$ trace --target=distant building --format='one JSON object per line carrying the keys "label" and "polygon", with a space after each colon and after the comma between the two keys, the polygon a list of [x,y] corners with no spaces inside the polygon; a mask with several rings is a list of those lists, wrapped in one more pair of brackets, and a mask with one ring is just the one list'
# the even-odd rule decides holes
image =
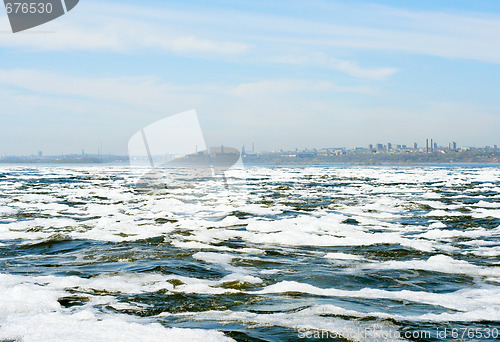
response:
{"label": "distant building", "polygon": [[373,150],[373,144],[369,144],[369,150]]}
{"label": "distant building", "polygon": [[384,145],[379,143],[378,145],[377,143],[377,150],[379,151],[384,150]]}
{"label": "distant building", "polygon": [[452,143],[453,147],[453,151],[454,149],[456,152],[457,148],[457,143],[455,142]]}
{"label": "distant building", "polygon": [[387,145],[387,149],[389,152],[392,148],[392,145],[393,144],[389,143]]}
{"label": "distant building", "polygon": [[415,142],[414,141],[413,147],[416,151],[418,148],[418,144]]}
{"label": "distant building", "polygon": [[39,157],[42,157],[43,155],[42,151],[39,151],[38,154]]}

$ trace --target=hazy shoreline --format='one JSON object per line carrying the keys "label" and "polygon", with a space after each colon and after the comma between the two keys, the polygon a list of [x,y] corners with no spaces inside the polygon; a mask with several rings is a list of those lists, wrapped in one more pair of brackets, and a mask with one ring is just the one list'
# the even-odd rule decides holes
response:
{"label": "hazy shoreline", "polygon": [[[337,164],[342,165],[430,165],[434,164],[451,165],[468,165],[487,164],[491,165],[500,164],[500,151],[471,150],[443,153],[439,152],[429,153],[381,153],[349,152],[341,154],[333,154],[329,155],[319,154],[310,154],[306,156],[284,154],[271,152],[267,153],[247,154],[243,155],[242,160],[245,164],[270,165],[333,165]],[[97,156],[67,155],[69,156],[23,157],[13,156],[0,158],[0,164],[54,164],[58,165],[77,164],[92,164],[98,165],[117,164],[121,165],[129,163],[128,156],[111,155],[101,156]],[[177,163],[180,165],[191,166],[187,163]]]}

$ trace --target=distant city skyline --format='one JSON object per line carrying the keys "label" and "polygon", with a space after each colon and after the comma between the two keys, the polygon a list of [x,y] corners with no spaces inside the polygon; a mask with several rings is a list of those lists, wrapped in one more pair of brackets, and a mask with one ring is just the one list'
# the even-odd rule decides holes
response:
{"label": "distant city skyline", "polygon": [[[379,149],[390,150],[402,149],[425,150],[427,146],[425,139],[422,144],[417,142],[409,143],[405,144],[396,142],[383,142],[372,143],[365,146],[298,146],[286,149],[282,148],[260,149],[258,144],[243,145],[239,147],[235,146],[223,145],[227,147],[235,148],[243,153],[255,153],[268,152],[304,150],[338,149],[345,149],[349,150],[362,149],[371,149],[375,150]],[[39,150],[28,153],[14,154],[2,153],[0,157],[11,156],[31,156],[40,157],[66,155],[72,155],[76,156],[81,155],[97,156],[101,155],[118,156],[124,156],[128,154],[126,153],[101,152],[100,147],[95,151],[90,151],[83,149],[79,151],[74,151],[67,153],[47,153],[42,150]],[[455,141],[451,141],[445,144],[440,144],[432,138],[434,148],[445,148],[460,149],[464,148],[483,149],[491,148],[492,149],[498,149],[498,144],[486,145],[461,145]],[[212,146],[209,148],[219,148],[219,146]],[[429,150],[431,149],[431,145],[429,142]],[[390,149],[388,147],[390,143]]]}
{"label": "distant city skyline", "polygon": [[65,16],[24,33],[12,34],[6,12],[0,10],[0,91],[0,155],[59,154],[68,154],[83,150],[96,154],[101,147],[103,153],[126,155],[129,138],[141,128],[166,117],[192,109],[197,110],[207,146],[227,145],[239,148],[255,142],[257,150],[290,149],[298,147],[365,147],[371,143],[424,144],[427,136],[444,145],[456,140],[461,146],[499,145],[500,107],[497,91],[500,83],[500,2],[491,0],[463,1],[327,0],[272,2],[259,0],[239,2],[190,0],[182,2],[173,1],[85,0]]}

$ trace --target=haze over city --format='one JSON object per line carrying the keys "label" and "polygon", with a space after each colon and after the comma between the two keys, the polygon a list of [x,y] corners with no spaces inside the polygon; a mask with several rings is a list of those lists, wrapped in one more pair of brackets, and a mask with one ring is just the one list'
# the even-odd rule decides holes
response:
{"label": "haze over city", "polygon": [[102,144],[105,153],[126,155],[128,139],[144,126],[168,116],[196,108],[207,145],[250,146],[254,141],[259,150],[293,149],[297,147],[367,147],[370,143],[423,144],[428,136],[443,144],[456,140],[462,146],[499,145],[500,116],[497,92],[500,81],[500,4],[493,1],[323,1],[270,3],[263,1],[242,2],[166,1],[85,1],[66,16],[26,33],[4,34],[10,30],[5,10],[0,12],[0,116],[1,122],[0,155],[36,154],[40,149],[47,155],[85,151],[96,154]]}

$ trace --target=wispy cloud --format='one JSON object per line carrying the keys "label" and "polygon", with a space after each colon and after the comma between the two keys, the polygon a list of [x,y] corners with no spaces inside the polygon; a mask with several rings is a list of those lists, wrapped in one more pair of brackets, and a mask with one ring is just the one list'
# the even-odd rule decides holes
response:
{"label": "wispy cloud", "polygon": [[[373,95],[379,94],[377,90],[366,86],[343,86],[327,81],[318,81],[302,79],[272,79],[236,84],[227,84],[223,82],[216,84],[179,84],[163,81],[153,76],[131,77],[106,77],[78,76],[34,69],[0,69],[0,86],[6,86],[17,95],[28,96],[36,95],[56,98],[60,101],[66,99],[78,99],[114,103],[118,105],[132,105],[142,109],[155,110],[163,110],[174,103],[183,103],[188,107],[200,102],[199,100],[213,98],[215,102],[222,97],[230,101],[232,97],[239,100],[244,99],[273,98],[277,101],[283,98],[293,98],[302,97],[312,93],[316,96],[323,94],[346,93]],[[49,103],[44,99],[45,104]]]}
{"label": "wispy cloud", "polygon": [[[66,75],[49,71],[17,69],[11,70],[0,69],[0,101],[2,105],[2,140],[4,144],[17,139],[13,132],[29,132],[31,139],[46,140],[48,135],[56,135],[71,142],[75,134],[91,144],[99,135],[112,139],[117,151],[121,152],[131,134],[141,127],[164,117],[193,108],[198,108],[207,141],[237,146],[258,139],[259,143],[275,148],[299,146],[354,146],[377,142],[381,137],[408,144],[430,135],[444,139],[454,139],[459,135],[462,143],[481,141],[493,143],[500,124],[497,109],[446,103],[420,103],[418,109],[411,103],[395,105],[380,103],[388,94],[380,94],[378,90],[362,86],[343,86],[330,82],[299,79],[273,79],[235,84],[202,84],[190,85],[165,82],[154,77],[89,77]],[[67,148],[67,152],[74,151],[81,143],[73,141]],[[15,122],[15,126],[9,125],[8,121]],[[471,121],[471,113],[476,116]],[[486,135],[490,140],[484,141]]]}
{"label": "wispy cloud", "polygon": [[[16,34],[0,34],[0,46],[28,48],[33,48],[44,51],[82,51],[125,52],[146,49],[183,54],[192,54],[201,53],[205,55],[238,55],[246,52],[249,47],[245,43],[209,37],[203,30],[194,33],[180,27],[175,27],[152,19],[152,17],[136,16],[121,17],[116,14],[122,6],[116,5],[101,6],[93,2],[79,5],[78,10],[70,12],[67,16],[46,24],[43,28]],[[7,17],[3,14],[0,18],[0,31],[6,32],[10,30]],[[35,34],[38,30],[39,34]]]}
{"label": "wispy cloud", "polygon": [[0,69],[0,87],[10,90],[10,95],[2,101],[2,107],[7,111],[4,115],[14,111],[20,111],[26,110],[37,112],[43,109],[51,109],[66,115],[70,113],[103,113],[108,118],[112,120],[125,116],[129,118],[137,117],[139,113],[143,116],[167,115],[195,107],[215,92],[214,86],[209,84],[189,85],[176,84],[163,81],[153,76],[133,77],[106,77],[78,76],[33,69],[20,69],[4,70]]}
{"label": "wispy cloud", "polygon": [[255,82],[243,83],[238,85],[231,90],[230,93],[241,98],[248,98],[259,99],[270,97],[282,97],[293,98],[293,94],[302,94],[314,93],[316,94],[341,92],[370,95],[374,95],[378,93],[378,91],[372,88],[364,86],[342,86],[332,82],[322,81],[317,81],[294,79],[273,79],[271,80],[267,80]]}
{"label": "wispy cloud", "polygon": [[316,21],[310,21],[298,18],[277,18],[261,25],[273,31],[264,38],[270,42],[279,42],[296,47],[301,46],[304,51],[314,51],[326,53],[330,51],[383,51],[425,55],[455,59],[465,59],[496,64],[500,63],[500,16],[495,14],[481,13],[426,11],[411,11],[393,7],[373,5],[342,6],[323,3],[322,11],[329,14],[328,22],[324,16]]}
{"label": "wispy cloud", "polygon": [[342,72],[354,77],[378,80],[383,80],[393,75],[399,71],[399,68],[388,67],[364,68],[354,61],[328,57],[323,54],[316,54],[311,56],[303,55],[292,55],[273,57],[269,61],[273,63],[277,63],[295,65],[313,65],[315,66]]}
{"label": "wispy cloud", "polygon": [[[30,34],[0,35],[0,46],[32,47],[47,50],[79,50],[124,51],[148,48],[183,54],[201,53],[198,58],[212,54],[225,56],[248,54],[247,60],[261,61],[276,59],[276,56],[291,54],[303,58],[315,53],[332,57],[324,62],[309,58],[308,63],[315,64],[320,63],[324,66],[357,77],[377,79],[383,79],[395,73],[398,69],[393,67],[370,68],[362,67],[351,58],[346,59],[336,55],[340,49],[394,51],[460,59],[468,59],[491,63],[500,63],[500,16],[472,13],[415,12],[389,7],[367,5],[359,6],[336,5],[331,10],[328,3],[318,2],[308,4],[310,11],[318,11],[318,20],[312,20],[282,15],[247,12],[218,8],[206,13],[201,9],[179,10],[168,9],[160,5],[152,9],[136,6],[88,1],[80,4],[77,10],[45,26],[52,34],[36,35]],[[3,14],[0,18],[0,30],[9,31],[7,16]],[[322,12],[329,12],[329,21],[321,16]]]}
{"label": "wispy cloud", "polygon": [[[49,32],[42,34],[0,34],[0,46],[27,48],[45,51],[69,51],[76,50],[119,53],[138,51],[146,49],[152,52],[163,52],[194,56],[196,58],[225,58],[235,56],[242,58],[245,63],[287,63],[283,57],[275,57],[275,48],[283,52],[294,50],[294,46],[303,46],[296,53],[305,65],[314,65],[341,72],[355,77],[382,80],[397,72],[397,68],[364,68],[353,60],[330,57],[310,57],[310,44],[301,44],[299,38],[303,34],[289,28],[298,25],[305,26],[313,37],[323,31],[321,25],[311,22],[301,22],[296,19],[224,10],[219,13],[211,13],[212,19],[207,21],[207,15],[192,11],[170,11],[160,8],[156,11],[146,10],[140,7],[126,5],[98,4],[90,2],[80,5],[77,11],[44,26]],[[8,20],[4,15],[0,20],[0,30],[8,31]],[[316,49],[316,55],[331,55],[322,47]]]}
{"label": "wispy cloud", "polygon": [[[493,141],[500,126],[498,108],[483,108],[498,105],[493,94],[499,82],[494,76],[500,63],[500,16],[476,13],[434,11],[420,12],[389,7],[315,0],[303,11],[284,2],[239,2],[230,9],[217,5],[148,1],[148,6],[86,0],[64,17],[24,34],[5,34],[9,29],[7,17],[0,10],[0,50],[4,63],[0,72],[0,96],[2,123],[11,120],[17,129],[31,129],[30,134],[45,135],[64,131],[69,142],[78,131],[91,134],[99,123],[104,136],[109,132],[126,143],[130,132],[157,119],[197,107],[209,138],[215,139],[231,136],[233,141],[220,141],[238,146],[242,140],[258,139],[272,147],[310,144],[314,146],[336,146],[373,143],[380,137],[408,143],[428,134],[483,144],[486,135]],[[2,132],[15,139],[18,134],[5,123]],[[471,60],[477,63],[441,63],[441,59]],[[10,140],[3,138],[2,145],[11,145]],[[449,67],[444,75],[443,64]],[[456,102],[453,106],[439,105]]]}
{"label": "wispy cloud", "polygon": [[91,77],[72,77],[72,76],[38,70],[13,69],[15,70],[0,70],[0,84],[5,84],[41,94],[61,96],[75,96],[87,98],[107,100],[122,101],[128,103],[145,104],[153,98],[158,98],[174,90],[178,92],[179,88],[166,83],[162,83],[151,77],[121,77],[113,78]]}
{"label": "wispy cloud", "polygon": [[170,40],[157,36],[150,36],[145,38],[144,45],[152,47],[157,47],[162,49],[180,53],[191,53],[198,52],[207,53],[230,54],[228,55],[245,53],[249,47],[246,44],[234,42],[219,41],[207,39],[202,39],[195,36],[184,36]]}

